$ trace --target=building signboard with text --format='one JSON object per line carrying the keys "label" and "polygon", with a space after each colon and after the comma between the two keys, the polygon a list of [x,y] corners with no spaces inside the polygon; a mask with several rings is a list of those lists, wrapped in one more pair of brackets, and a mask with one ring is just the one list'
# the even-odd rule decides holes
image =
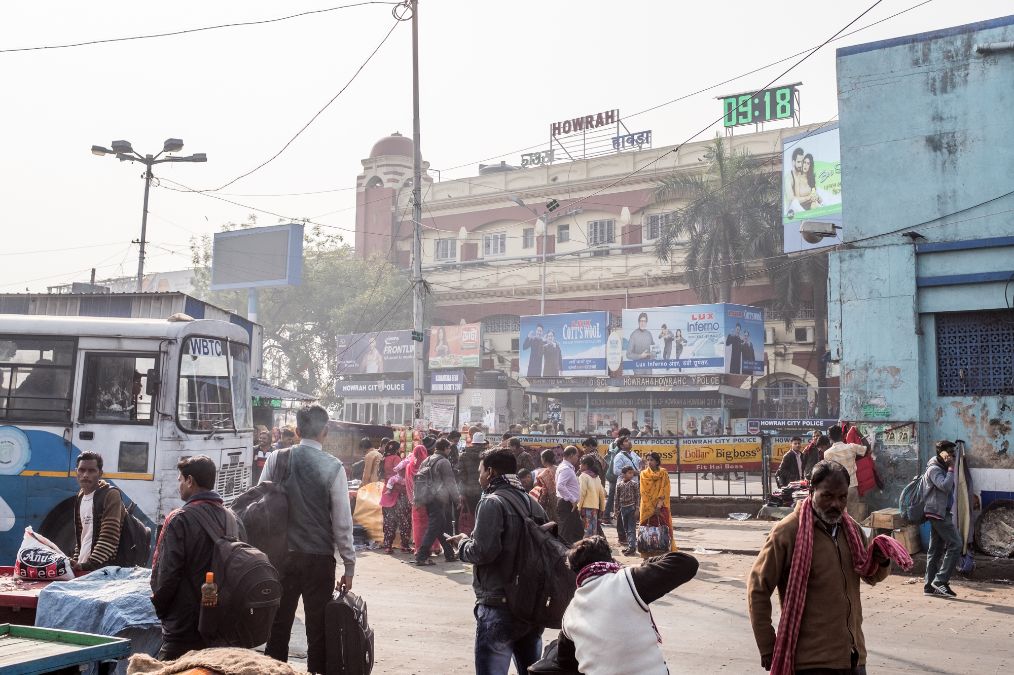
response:
{"label": "building signboard with text", "polygon": [[763,362],[764,321],[762,308],[721,303],[719,304],[675,306],[623,310],[623,364],[624,378],[631,376],[685,375],[715,374],[759,375],[764,373]]}
{"label": "building signboard with text", "polygon": [[414,345],[409,329],[337,336],[337,371],[339,375],[362,374],[409,373],[413,372]]}
{"label": "building signboard with text", "polygon": [[609,317],[607,312],[577,312],[565,314],[529,316],[522,316],[520,322],[520,373],[529,378],[548,377],[552,378],[606,376],[606,343],[608,336]]}
{"label": "building signboard with text", "polygon": [[431,370],[450,368],[478,368],[481,364],[481,323],[431,327],[430,331],[428,365]]}
{"label": "building signboard with text", "polygon": [[753,436],[719,436],[715,437],[681,438],[679,444],[679,463],[681,471],[711,472],[720,471],[760,471],[763,463],[763,454],[761,438]]}

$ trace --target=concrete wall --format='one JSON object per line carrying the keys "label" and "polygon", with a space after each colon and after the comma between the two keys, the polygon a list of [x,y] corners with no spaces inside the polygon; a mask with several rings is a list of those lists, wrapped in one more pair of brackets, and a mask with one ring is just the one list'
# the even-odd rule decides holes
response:
{"label": "concrete wall", "polygon": [[[829,282],[829,316],[832,355],[841,359],[843,418],[907,420],[918,423],[918,441],[907,458],[903,447],[892,448],[892,460],[909,467],[918,446],[923,463],[938,438],[962,438],[968,442],[970,462],[985,489],[1014,489],[1014,458],[1002,451],[1011,435],[1013,396],[942,397],[938,395],[936,317],[937,313],[1005,309],[1005,284],[1014,272],[1014,184],[1014,50],[981,56],[974,45],[1014,40],[1014,17],[837,50],[846,249],[832,253]],[[1011,332],[1004,337],[1014,351],[1014,313]],[[988,246],[973,248],[974,242],[996,237]],[[913,240],[903,235],[908,230],[924,237]]]}

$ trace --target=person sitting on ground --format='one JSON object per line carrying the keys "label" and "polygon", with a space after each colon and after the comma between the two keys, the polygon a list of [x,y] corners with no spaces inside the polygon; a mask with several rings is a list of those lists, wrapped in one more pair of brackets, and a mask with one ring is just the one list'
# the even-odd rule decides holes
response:
{"label": "person sitting on ground", "polygon": [[483,452],[481,457],[479,482],[483,490],[471,536],[458,534],[448,540],[457,550],[459,560],[473,564],[473,587],[476,597],[475,672],[479,675],[507,675],[512,658],[518,673],[527,673],[529,666],[539,659],[542,647],[542,627],[519,625],[506,605],[505,587],[515,575],[516,552],[524,532],[521,513],[529,514],[540,525],[547,522],[544,511],[523,489],[516,476],[517,466],[516,458],[508,449],[497,448]]}
{"label": "person sitting on ground", "polygon": [[[748,608],[763,668],[777,675],[807,672],[865,675],[867,653],[863,629],[860,578],[872,586],[889,576],[892,559],[905,570],[912,566],[911,556],[893,539],[880,535],[869,544],[861,528],[846,512],[849,488],[849,473],[842,465],[825,459],[815,466],[809,488],[810,496],[788,516],[773,526],[748,578]],[[777,587],[781,601],[781,613],[777,633],[771,624],[772,612],[771,595]]]}
{"label": "person sitting on ground", "polygon": [[599,519],[603,516],[605,508],[605,493],[598,476],[599,464],[591,455],[585,455],[580,459],[581,472],[579,483],[580,488],[579,507],[584,528],[585,537],[595,536],[599,529]]}
{"label": "person sitting on ground", "polygon": [[559,647],[558,666],[587,675],[615,675],[622,673],[645,675],[665,675],[669,673],[661,647],[661,637],[650,610],[649,605],[694,578],[698,570],[698,561],[690,555],[679,552],[670,552],[649,559],[636,567],[623,567],[614,561],[607,540],[599,535],[577,541],[568,554],[568,565],[577,575],[577,590],[564,615]]}
{"label": "person sitting on ground", "polygon": [[635,472],[632,466],[625,466],[620,479],[616,484],[617,530],[623,532],[626,545],[623,551],[623,555],[636,555],[636,531],[639,520],[640,498],[639,484],[635,477]]}
{"label": "person sitting on ground", "polygon": [[80,489],[75,499],[74,510],[75,549],[71,559],[71,565],[74,570],[90,571],[109,565],[115,565],[120,541],[123,522],[126,516],[126,510],[122,502],[120,491],[103,480],[103,457],[97,452],[82,452],[76,460],[78,482]]}

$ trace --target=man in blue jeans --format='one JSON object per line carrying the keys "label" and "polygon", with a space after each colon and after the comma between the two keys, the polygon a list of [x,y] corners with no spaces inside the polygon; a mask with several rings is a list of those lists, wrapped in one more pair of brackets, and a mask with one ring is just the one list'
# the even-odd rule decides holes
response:
{"label": "man in blue jeans", "polygon": [[543,627],[534,627],[516,621],[506,604],[505,586],[514,574],[515,555],[521,538],[524,534],[524,525],[516,504],[523,504],[539,525],[548,521],[541,506],[525,492],[516,475],[517,465],[515,456],[508,449],[496,448],[483,452],[479,468],[479,482],[484,491],[477,508],[474,528],[470,537],[460,534],[447,539],[452,546],[456,546],[459,560],[473,564],[473,587],[476,597],[475,675],[507,675],[512,658],[518,673],[528,673],[528,667],[541,658]]}
{"label": "man in blue jeans", "polygon": [[923,499],[925,516],[931,527],[931,536],[928,550],[924,594],[950,598],[958,597],[949,585],[949,580],[958,562],[961,553],[962,543],[952,519],[955,483],[954,465],[955,461],[954,453],[955,443],[944,440],[935,444],[936,456],[929,461],[920,487]]}

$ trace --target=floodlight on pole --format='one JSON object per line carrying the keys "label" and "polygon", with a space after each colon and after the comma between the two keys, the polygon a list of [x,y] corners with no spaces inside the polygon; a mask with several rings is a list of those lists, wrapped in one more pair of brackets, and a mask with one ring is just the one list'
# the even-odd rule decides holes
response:
{"label": "floodlight on pole", "polygon": [[145,183],[141,227],[141,235],[138,241],[139,245],[138,267],[136,283],[137,293],[143,290],[144,265],[146,242],[146,232],[150,186],[153,175],[152,168],[155,164],[165,163],[192,162],[202,163],[207,161],[206,153],[197,153],[184,157],[167,156],[163,154],[179,152],[183,147],[183,140],[176,138],[170,138],[164,142],[162,151],[155,155],[148,154],[143,156],[136,152],[129,141],[119,140],[111,142],[111,149],[96,145],[91,146],[91,153],[97,156],[113,155],[121,161],[141,162],[145,167]]}

